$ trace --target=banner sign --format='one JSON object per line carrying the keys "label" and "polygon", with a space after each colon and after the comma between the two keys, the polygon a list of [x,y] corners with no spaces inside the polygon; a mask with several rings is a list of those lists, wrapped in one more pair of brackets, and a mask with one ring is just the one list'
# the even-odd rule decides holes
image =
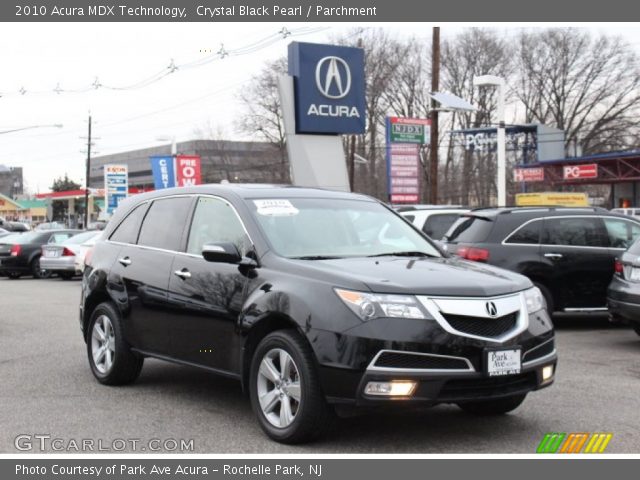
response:
{"label": "banner sign", "polygon": [[154,182],[154,186],[156,190],[159,189],[170,188],[175,186],[175,173],[173,156],[152,156],[150,158],[152,171]]}
{"label": "banner sign", "polygon": [[567,166],[563,166],[563,180],[584,179],[593,179],[598,177],[598,165],[594,163],[595,164],[590,164]]}
{"label": "banner sign", "polygon": [[175,156],[154,156],[150,157],[155,189],[161,189],[175,187],[180,187],[198,185],[202,183],[201,176],[201,157],[197,155],[179,155]]}
{"label": "banner sign", "polygon": [[201,160],[200,156],[196,156],[178,155],[176,158],[176,185],[180,187],[197,185],[201,184]]}
{"label": "banner sign", "polygon": [[420,119],[393,117],[387,117],[387,126],[390,143],[405,143],[428,144],[430,141],[430,127],[431,121],[428,119]]}
{"label": "banner sign", "polygon": [[534,168],[515,168],[513,174],[514,172],[514,182],[539,182],[544,181],[544,167],[536,167]]}
{"label": "banner sign", "polygon": [[364,133],[366,120],[365,101],[364,49],[360,48],[297,42],[292,42],[288,48],[288,73],[294,80],[295,111],[296,133],[339,134],[349,133],[356,134]]}
{"label": "banner sign", "polygon": [[128,194],[128,169],[127,165],[118,165],[110,164],[104,166],[105,199],[105,203],[107,215],[112,215],[117,208],[120,202],[126,198]]}
{"label": "banner sign", "polygon": [[392,204],[405,203],[419,203],[420,188],[419,184],[420,166],[419,146],[416,144],[390,144],[387,148],[388,172],[388,177],[389,181],[388,186],[389,197]]}

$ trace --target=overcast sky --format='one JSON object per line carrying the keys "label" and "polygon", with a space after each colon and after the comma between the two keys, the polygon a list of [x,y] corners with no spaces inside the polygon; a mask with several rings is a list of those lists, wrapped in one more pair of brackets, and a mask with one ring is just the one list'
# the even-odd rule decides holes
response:
{"label": "overcast sky", "polygon": [[[53,179],[66,173],[75,181],[84,184],[85,141],[87,116],[90,110],[94,120],[95,149],[98,156],[167,143],[156,138],[175,135],[179,142],[195,138],[194,130],[207,124],[221,127],[228,139],[239,139],[232,124],[239,114],[238,91],[252,75],[258,73],[265,61],[285,55],[287,44],[293,40],[322,42],[355,26],[342,24],[156,23],[97,23],[75,24],[53,23],[32,24],[4,23],[0,29],[0,127],[0,164],[23,167],[28,190],[33,193],[48,191]],[[172,61],[178,65],[201,60],[219,50],[221,44],[229,51],[249,46],[266,39],[272,43],[267,47],[212,62],[202,66],[178,70],[159,81],[142,88],[125,90],[93,89],[83,93],[55,93],[56,86],[63,90],[79,89],[93,84],[96,79],[103,85],[119,87],[133,85],[166,69]],[[584,26],[595,31],[624,36],[635,50],[640,48],[640,24],[597,24]],[[430,38],[432,24],[362,24],[362,27],[381,26],[399,36],[409,35]],[[1,133],[9,129],[62,123],[63,128],[39,128],[10,133]],[[462,26],[441,24],[442,38],[455,34]],[[521,25],[495,26],[507,35],[516,34]],[[284,26],[294,34],[285,40],[276,35]]]}

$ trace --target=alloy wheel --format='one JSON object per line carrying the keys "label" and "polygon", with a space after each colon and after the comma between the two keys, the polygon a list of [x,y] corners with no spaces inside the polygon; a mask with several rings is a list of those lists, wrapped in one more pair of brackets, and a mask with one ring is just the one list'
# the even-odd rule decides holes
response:
{"label": "alloy wheel", "polygon": [[257,390],[259,402],[264,416],[274,427],[285,428],[292,424],[300,407],[301,399],[300,375],[298,369],[291,355],[283,349],[277,348],[268,351],[261,361],[257,378]]}
{"label": "alloy wheel", "polygon": [[98,372],[102,374],[107,374],[112,369],[115,353],[115,335],[112,323],[108,316],[104,315],[100,315],[94,323],[91,340],[91,351],[94,364]]}

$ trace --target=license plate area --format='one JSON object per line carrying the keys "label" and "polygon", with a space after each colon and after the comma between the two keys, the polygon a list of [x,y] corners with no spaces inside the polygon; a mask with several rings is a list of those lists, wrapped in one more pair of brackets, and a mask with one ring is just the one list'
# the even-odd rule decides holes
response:
{"label": "license plate area", "polygon": [[56,258],[60,256],[60,252],[57,250],[45,250],[44,253],[44,257],[47,258]]}
{"label": "license plate area", "polygon": [[485,350],[485,374],[490,377],[499,377],[503,376],[516,375],[521,373],[521,354],[522,350],[521,347],[512,347],[514,348],[502,349],[489,349]]}
{"label": "license plate area", "polygon": [[629,279],[632,281],[640,281],[640,267],[632,267],[631,266]]}

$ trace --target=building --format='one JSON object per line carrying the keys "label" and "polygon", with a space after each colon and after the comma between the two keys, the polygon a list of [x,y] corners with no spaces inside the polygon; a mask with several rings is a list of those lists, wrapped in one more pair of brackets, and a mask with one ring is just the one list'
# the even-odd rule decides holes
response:
{"label": "building", "polygon": [[[270,143],[259,142],[214,140],[194,140],[176,144],[177,153],[187,155],[199,155],[201,160],[202,183],[218,183],[222,181],[252,183],[289,183],[289,172],[285,151]],[[154,185],[150,161],[150,156],[171,155],[171,145],[164,145],[92,158],[90,188],[104,188],[104,164],[126,164],[129,170],[129,186],[136,190],[152,189]]]}
{"label": "building", "polygon": [[0,164],[0,194],[4,195],[10,198],[14,198],[23,194],[23,172],[22,167],[10,167]]}
{"label": "building", "polygon": [[39,199],[29,199],[15,200],[7,196],[0,193],[0,216],[9,221],[18,221],[31,224],[45,222],[47,215],[47,202]]}

